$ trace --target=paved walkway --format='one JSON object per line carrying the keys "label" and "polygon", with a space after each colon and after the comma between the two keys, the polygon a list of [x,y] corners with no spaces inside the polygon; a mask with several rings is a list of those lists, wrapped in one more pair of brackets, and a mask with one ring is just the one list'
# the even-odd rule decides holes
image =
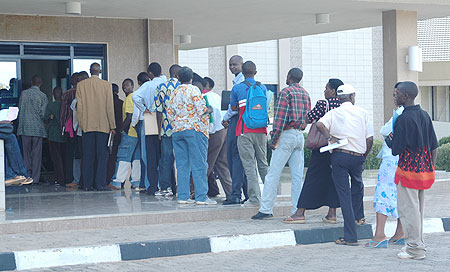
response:
{"label": "paved walkway", "polygon": [[113,263],[105,263],[93,265],[66,266],[47,269],[36,269],[31,271],[113,271],[200,271],[212,270],[217,271],[290,271],[296,272],[301,271],[331,271],[336,272],[359,271],[427,271],[446,272],[450,271],[450,233],[441,233],[425,235],[425,241],[427,245],[427,258],[419,261],[413,260],[400,260],[395,256],[400,249],[400,246],[393,246],[387,249],[367,249],[362,246],[354,247],[339,246],[332,243],[311,245],[299,245],[292,247],[286,247],[254,250],[204,254],[175,257]]}

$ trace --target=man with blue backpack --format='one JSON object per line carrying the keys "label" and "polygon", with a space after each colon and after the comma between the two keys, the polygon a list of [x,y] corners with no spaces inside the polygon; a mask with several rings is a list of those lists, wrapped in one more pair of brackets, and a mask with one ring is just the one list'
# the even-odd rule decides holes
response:
{"label": "man with blue backpack", "polygon": [[245,78],[245,81],[233,87],[231,93],[231,101],[232,111],[239,111],[239,119],[236,128],[236,136],[238,136],[238,147],[240,156],[248,182],[248,204],[259,207],[261,196],[258,179],[258,172],[263,182],[267,173],[268,167],[266,155],[267,150],[267,130],[268,120],[266,88],[263,84],[255,81],[254,77],[256,73],[256,65],[251,61],[247,61],[242,66],[242,72]]}

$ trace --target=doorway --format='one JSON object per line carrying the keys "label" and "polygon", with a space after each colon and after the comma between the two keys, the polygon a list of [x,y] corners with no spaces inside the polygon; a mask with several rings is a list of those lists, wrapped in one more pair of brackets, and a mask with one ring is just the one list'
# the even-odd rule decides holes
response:
{"label": "doorway", "polygon": [[55,87],[62,87],[63,92],[68,89],[69,75],[69,60],[47,60],[25,59],[21,59],[22,90],[28,89],[31,85],[31,78],[35,75],[39,75],[42,79],[43,83],[40,90],[46,94],[49,102],[53,101],[52,92]]}

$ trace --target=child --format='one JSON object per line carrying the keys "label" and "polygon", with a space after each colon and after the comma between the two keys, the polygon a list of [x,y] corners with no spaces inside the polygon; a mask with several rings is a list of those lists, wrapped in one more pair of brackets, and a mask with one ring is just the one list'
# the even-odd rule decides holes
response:
{"label": "child", "polygon": [[49,146],[51,157],[53,163],[55,174],[55,183],[64,186],[65,184],[62,155],[63,145],[65,143],[65,139],[61,132],[60,119],[61,102],[62,90],[60,87],[55,87],[53,90],[54,101],[48,104],[44,118],[45,121],[49,124],[48,131],[48,136]]}
{"label": "child", "polygon": [[424,190],[429,189],[435,181],[435,168],[438,144],[432,122],[428,114],[420,108],[420,105],[415,105],[414,100],[418,93],[418,88],[416,84],[412,82],[407,81],[398,84],[396,96],[397,105],[405,107],[403,113],[399,116],[395,122],[393,134],[386,138],[386,142],[392,149],[392,155],[399,155],[398,167],[395,176],[395,182],[397,185],[397,204],[399,216],[404,230],[406,243],[407,244],[397,256],[402,259],[421,259],[425,258],[425,246],[423,242],[423,234]]}

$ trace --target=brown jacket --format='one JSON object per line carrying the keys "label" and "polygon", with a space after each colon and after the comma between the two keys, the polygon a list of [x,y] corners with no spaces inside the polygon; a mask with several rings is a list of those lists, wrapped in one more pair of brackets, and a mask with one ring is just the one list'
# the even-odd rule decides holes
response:
{"label": "brown jacket", "polygon": [[78,83],[76,92],[77,104],[77,116],[79,124],[83,132],[98,132],[109,133],[111,129],[116,129],[114,110],[112,86],[109,82],[101,79],[97,76],[93,76]]}

